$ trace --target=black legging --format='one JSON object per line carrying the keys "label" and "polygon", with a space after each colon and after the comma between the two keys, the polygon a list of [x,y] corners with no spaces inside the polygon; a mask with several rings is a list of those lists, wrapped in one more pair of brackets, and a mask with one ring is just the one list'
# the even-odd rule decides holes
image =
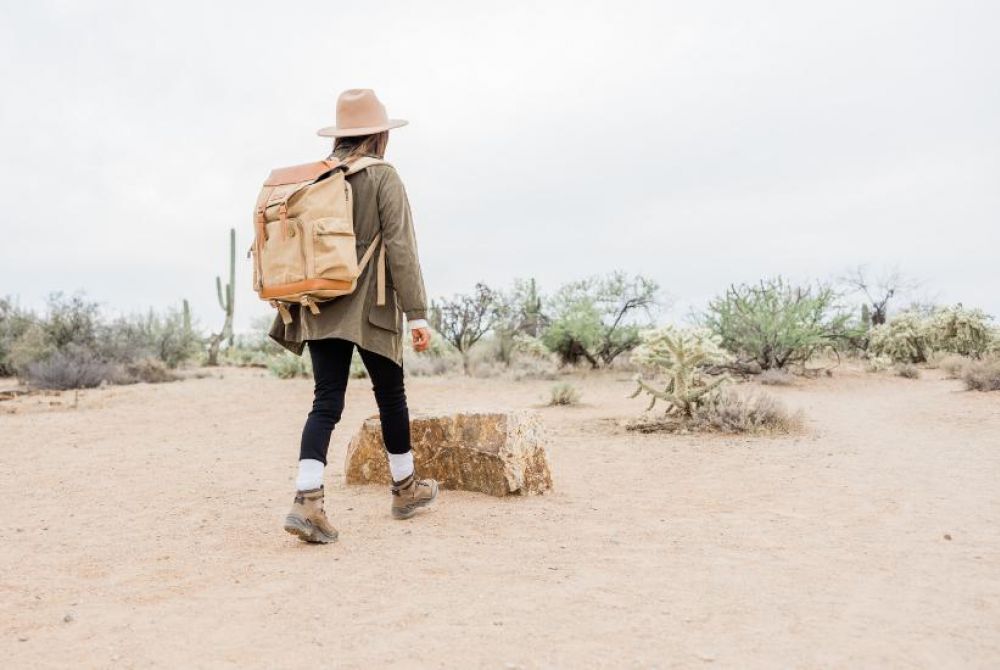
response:
{"label": "black legging", "polygon": [[[323,339],[308,341],[315,383],[313,407],[306,420],[301,439],[300,459],[314,459],[325,463],[330,439],[334,427],[341,418],[355,343],[339,339]],[[410,451],[409,419],[404,386],[403,368],[390,359],[358,347],[363,362],[372,381],[374,394],[378,405],[384,442],[389,453],[400,454]]]}

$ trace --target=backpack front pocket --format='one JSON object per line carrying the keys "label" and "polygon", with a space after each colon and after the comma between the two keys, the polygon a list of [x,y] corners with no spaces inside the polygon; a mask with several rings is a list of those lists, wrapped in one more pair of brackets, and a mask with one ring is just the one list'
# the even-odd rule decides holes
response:
{"label": "backpack front pocket", "polygon": [[352,281],[358,276],[358,262],[356,248],[356,240],[351,222],[345,219],[331,217],[317,220],[311,223],[312,233],[312,258],[313,276],[319,278]]}
{"label": "backpack front pocket", "polygon": [[266,238],[261,256],[261,278],[264,287],[272,287],[301,281],[305,279],[305,258],[303,252],[303,231],[301,222],[295,219],[291,219],[286,222],[277,221],[266,223]]}

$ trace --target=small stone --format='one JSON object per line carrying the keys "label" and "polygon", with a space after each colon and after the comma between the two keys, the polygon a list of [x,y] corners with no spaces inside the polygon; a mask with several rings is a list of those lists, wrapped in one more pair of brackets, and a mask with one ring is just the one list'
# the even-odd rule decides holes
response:
{"label": "small stone", "polygon": [[945,540],[950,541],[952,540],[952,536],[951,535],[946,533],[943,537],[944,537]]}
{"label": "small stone", "polygon": [[70,623],[74,621],[75,617],[72,613],[68,613],[64,616],[63,621],[66,623]]}
{"label": "small stone", "polygon": [[18,637],[18,641],[20,642],[24,642],[28,641],[29,638],[27,637]]}

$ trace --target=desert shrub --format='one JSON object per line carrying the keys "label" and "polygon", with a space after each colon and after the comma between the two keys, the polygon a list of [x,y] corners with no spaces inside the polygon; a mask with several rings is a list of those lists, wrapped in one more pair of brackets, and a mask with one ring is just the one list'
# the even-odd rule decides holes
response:
{"label": "desert shrub", "polygon": [[200,339],[192,326],[189,312],[186,305],[182,309],[170,308],[162,315],[151,310],[147,313],[119,317],[107,325],[98,325],[97,330],[97,341],[92,347],[99,356],[108,360],[125,364],[155,358],[171,369],[179,366],[197,355],[200,349]]}
{"label": "desert shrub", "polygon": [[545,345],[559,356],[563,364],[575,364],[585,359],[594,368],[611,365],[616,357],[639,346],[641,328],[649,325],[652,311],[657,303],[658,286],[656,282],[641,275],[631,277],[622,272],[616,272],[604,277],[594,277],[571,283],[561,288],[553,298],[551,304],[554,315],[542,338]]}
{"label": "desert shrub", "polygon": [[960,355],[955,354],[951,354],[938,358],[937,363],[938,367],[944,372],[947,378],[952,379],[957,379],[962,377],[965,367],[970,363],[970,359]]}
{"label": "desert shrub", "polygon": [[900,363],[921,363],[933,360],[935,352],[953,353],[978,358],[990,352],[995,345],[993,327],[988,316],[982,310],[965,308],[958,305],[951,307],[920,306],[901,313],[882,325],[874,327],[870,334],[869,352],[887,356]]}
{"label": "desert shrub", "polygon": [[912,363],[921,363],[926,361],[933,349],[933,337],[928,319],[915,311],[907,311],[899,314],[886,323],[873,327],[870,332],[869,343],[869,353],[876,356],[885,356],[895,362]]}
{"label": "desert shrub", "polygon": [[968,390],[987,391],[995,391],[1000,390],[1000,359],[988,359],[990,360],[972,361],[963,370],[962,377]]}
{"label": "desert shrub", "polygon": [[125,365],[123,376],[118,377],[120,381],[125,381],[151,383],[162,383],[174,381],[180,378],[169,369],[168,365],[160,359],[151,357],[138,360]]}
{"label": "desert shrub", "polygon": [[430,323],[434,330],[461,354],[464,373],[471,374],[470,350],[493,326],[497,317],[497,292],[482,283],[478,283],[472,294],[459,294],[450,299],[441,299],[433,303],[430,312]]}
{"label": "desert shrub", "polygon": [[515,356],[519,355],[529,358],[550,361],[552,357],[552,352],[546,347],[543,341],[539,338],[528,334],[521,333],[514,337],[513,352]]}
{"label": "desert shrub", "polygon": [[233,336],[233,344],[219,353],[219,362],[223,365],[228,365],[238,367],[266,368],[272,357],[279,355],[285,350],[270,337],[269,332],[275,317],[268,315],[255,317],[251,323],[251,328],[249,332]]}
{"label": "desert shrub", "polygon": [[10,344],[6,357],[5,364],[18,375],[22,374],[30,364],[44,360],[57,351],[47,334],[44,327],[41,323],[32,323],[19,337]]}
{"label": "desert shrub", "polygon": [[494,291],[494,316],[493,325],[495,352],[498,359],[509,367],[513,361],[518,339],[522,335],[536,337],[541,333],[547,323],[547,319],[542,311],[543,300],[534,279],[526,280],[517,279],[514,283],[513,289],[509,291]]}
{"label": "desert shrub", "polygon": [[721,346],[732,353],[744,364],[755,363],[763,370],[804,363],[817,352],[834,347],[847,338],[850,328],[850,315],[840,310],[837,303],[838,295],[828,286],[803,287],[790,284],[779,277],[762,281],[756,285],[733,285],[723,295],[712,300],[702,318],[703,324],[720,337]]}
{"label": "desert shrub", "polygon": [[908,379],[919,379],[921,375],[920,369],[911,363],[901,363],[896,366],[895,370],[895,374],[900,377]]}
{"label": "desert shrub", "polygon": [[23,369],[19,371],[19,376],[32,387],[43,389],[63,390],[81,388],[93,388],[105,383],[120,381],[121,369],[115,364],[96,358],[92,352],[77,345],[71,345],[53,353],[45,358],[27,363]]}
{"label": "desert shrub", "polygon": [[307,356],[298,356],[287,351],[271,357],[268,363],[268,368],[271,373],[280,379],[290,379],[302,377],[310,377],[312,374],[311,365]]}
{"label": "desert shrub", "polygon": [[511,378],[516,381],[531,379],[553,380],[558,378],[560,373],[558,364],[550,355],[546,358],[519,355],[515,356],[511,365],[508,369],[511,374]]}
{"label": "desert shrub", "polygon": [[68,298],[61,293],[55,293],[49,296],[45,318],[40,321],[48,339],[57,350],[73,345],[93,351],[98,351],[98,339],[101,334],[100,308],[98,303],[87,300],[81,293]]}
{"label": "desert shrub", "polygon": [[694,429],[711,430],[729,433],[788,433],[800,428],[802,422],[801,415],[790,413],[780,401],[765,393],[741,394],[729,389],[723,389],[697,408],[692,418],[691,425]]}
{"label": "desert shrub", "polygon": [[979,357],[991,349],[994,335],[989,316],[981,310],[965,308],[960,304],[951,307],[942,308],[930,317],[928,327],[931,347],[938,351],[954,353],[972,357]]}
{"label": "desert shrub", "polygon": [[219,354],[220,365],[238,367],[266,368],[272,357],[278,354],[278,352],[270,353],[240,346],[238,342],[231,347],[228,347]]}
{"label": "desert shrub", "polygon": [[[69,368],[79,367],[81,383],[88,383],[88,371],[100,369],[103,362],[106,369],[116,369],[122,376],[108,375],[103,378],[109,382],[127,382],[130,378],[124,368],[149,358],[156,358],[169,367],[176,367],[194,355],[198,348],[198,339],[192,328],[188,310],[170,309],[163,315],[153,313],[121,317],[109,322],[102,319],[98,304],[78,295],[68,298],[58,293],[50,296],[45,314],[31,319],[15,340],[5,342],[3,366],[30,383],[54,374],[58,383],[73,378],[71,373],[62,374]],[[34,364],[46,362],[59,352],[66,354],[53,360],[51,366],[35,365],[31,373],[27,369]]]}
{"label": "desert shrub", "polygon": [[788,386],[794,384],[795,379],[793,375],[786,370],[778,369],[770,369],[762,372],[757,378],[758,382],[764,385],[783,386]]}
{"label": "desert shrub", "polygon": [[548,404],[551,406],[568,406],[578,404],[580,400],[580,394],[577,388],[571,384],[567,383],[560,383],[553,386],[550,390],[550,395]]}
{"label": "desert shrub", "polygon": [[702,366],[725,361],[729,356],[719,347],[719,338],[705,328],[685,329],[667,326],[646,331],[641,336],[641,344],[632,355],[636,361],[666,378],[666,385],[660,390],[642,379],[642,375],[636,375],[637,388],[631,397],[636,397],[642,393],[648,394],[651,398],[647,411],[652,409],[659,399],[666,403],[665,414],[677,413],[690,418],[697,407],[708,399],[713,391],[729,379],[723,376],[710,381],[702,370]]}
{"label": "desert shrub", "polygon": [[0,376],[8,376],[16,374],[17,369],[15,364],[9,358],[12,347],[36,321],[36,316],[29,311],[21,309],[11,298],[0,298]]}
{"label": "desert shrub", "polygon": [[428,356],[423,353],[416,353],[411,350],[404,349],[404,368],[407,376],[423,377],[449,375],[461,373],[463,369],[462,358],[456,353],[439,357]]}
{"label": "desert shrub", "polygon": [[404,337],[403,358],[403,365],[407,375],[421,377],[446,375],[460,373],[463,369],[463,357],[441,334],[431,329],[431,340],[429,348],[422,352],[415,352],[412,347],[412,338]]}
{"label": "desert shrub", "polygon": [[866,361],[866,371],[873,373],[877,373],[882,372],[892,367],[893,361],[891,357],[883,355],[869,355]]}

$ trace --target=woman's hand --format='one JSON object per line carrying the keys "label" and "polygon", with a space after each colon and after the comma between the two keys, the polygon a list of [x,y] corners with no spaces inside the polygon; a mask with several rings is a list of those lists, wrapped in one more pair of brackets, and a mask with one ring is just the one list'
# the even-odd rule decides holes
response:
{"label": "woman's hand", "polygon": [[414,352],[423,352],[429,347],[431,340],[431,332],[429,328],[413,328],[411,331]]}

